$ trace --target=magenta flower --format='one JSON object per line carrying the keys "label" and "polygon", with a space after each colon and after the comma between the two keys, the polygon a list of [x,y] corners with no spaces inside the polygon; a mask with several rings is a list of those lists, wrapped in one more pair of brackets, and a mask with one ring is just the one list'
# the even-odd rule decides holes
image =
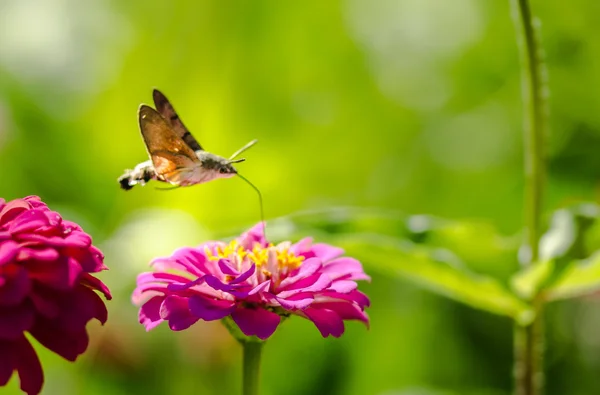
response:
{"label": "magenta flower", "polygon": [[153,259],[154,272],[143,273],[138,277],[136,289],[133,294],[133,302],[141,307],[138,320],[149,330],[166,320],[170,328],[177,331],[185,329],[199,320],[211,321],[231,317],[245,335],[266,339],[272,335],[283,317],[293,314],[312,320],[324,338],[328,336],[340,337],[344,331],[344,320],[359,320],[368,325],[368,317],[364,310],[370,304],[367,296],[357,290],[357,280],[369,280],[360,263],[353,258],[341,257],[343,250],[326,244],[312,244],[311,239],[304,239],[297,243],[285,242],[276,245],[268,244],[263,236],[261,223],[229,244],[221,242],[207,242],[195,248],[183,248],[175,251],[172,257]]}
{"label": "magenta flower", "polygon": [[59,214],[50,210],[38,197],[32,196],[7,202],[0,198],[0,386],[6,385],[15,369],[20,377],[21,389],[29,395],[40,393],[43,382],[43,374],[40,362],[32,346],[23,333],[27,331],[45,347],[71,361],[84,352],[89,344],[85,324],[94,317],[104,324],[107,318],[107,311],[103,301],[95,291],[100,291],[107,299],[111,298],[108,288],[91,274],[105,269],[102,253],[92,245],[92,240],[77,224],[63,220]]}

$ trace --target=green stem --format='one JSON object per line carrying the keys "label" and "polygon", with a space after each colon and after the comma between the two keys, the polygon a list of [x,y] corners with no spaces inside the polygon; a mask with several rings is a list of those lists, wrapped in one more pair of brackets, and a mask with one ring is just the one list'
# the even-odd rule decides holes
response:
{"label": "green stem", "polygon": [[[524,132],[525,144],[525,219],[527,234],[527,244],[531,254],[525,265],[535,264],[539,257],[539,242],[541,235],[541,220],[544,172],[544,158],[543,145],[546,123],[546,115],[545,68],[541,49],[538,42],[529,0],[511,0],[511,6],[519,44],[522,70],[523,94],[525,117]],[[530,325],[524,327],[515,325],[515,394],[520,395],[542,395],[544,380],[543,371],[544,343],[543,302],[538,296],[533,302],[536,318]]]}
{"label": "green stem", "polygon": [[243,386],[242,395],[259,395],[259,390],[260,366],[260,362],[263,344],[262,342],[248,341],[242,343],[243,347]]}
{"label": "green stem", "polygon": [[525,142],[525,180],[526,184],[525,203],[525,211],[527,230],[527,239],[531,254],[530,262],[536,262],[539,253],[538,248],[540,236],[543,186],[544,176],[544,161],[543,144],[546,122],[545,68],[541,49],[538,44],[536,32],[528,0],[512,0],[513,14],[520,46],[522,69],[522,86],[525,116],[524,132]]}

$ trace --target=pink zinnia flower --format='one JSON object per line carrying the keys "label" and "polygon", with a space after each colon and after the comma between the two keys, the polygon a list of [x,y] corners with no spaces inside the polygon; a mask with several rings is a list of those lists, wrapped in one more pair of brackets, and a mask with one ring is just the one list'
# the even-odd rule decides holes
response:
{"label": "pink zinnia flower", "polygon": [[353,258],[341,257],[343,250],[326,244],[312,244],[311,239],[304,239],[297,243],[285,242],[276,245],[268,244],[262,233],[262,224],[258,224],[242,236],[228,244],[216,241],[204,243],[195,248],[181,248],[170,257],[155,259],[152,263],[155,271],[140,274],[133,296],[133,302],[141,307],[139,315],[140,322],[149,330],[166,320],[172,330],[184,330],[199,320],[209,321],[222,319],[230,316],[245,335],[266,339],[272,335],[283,317],[293,314],[309,319],[316,325],[323,337],[331,336],[338,337],[344,333],[344,320],[359,320],[368,325],[368,317],[364,310],[369,304],[369,299],[357,289],[357,280],[369,280],[360,263]]}
{"label": "pink zinnia flower", "polygon": [[23,333],[27,331],[45,347],[71,361],[84,352],[89,344],[85,324],[94,317],[104,324],[107,318],[107,311],[103,301],[94,291],[100,291],[107,299],[111,298],[108,288],[91,274],[105,269],[102,253],[92,245],[92,240],[77,224],[63,220],[59,214],[50,210],[38,197],[33,196],[6,202],[0,198],[0,386],[6,385],[15,369],[20,377],[22,391],[30,395],[40,393],[43,382],[43,374],[40,362],[32,346]]}

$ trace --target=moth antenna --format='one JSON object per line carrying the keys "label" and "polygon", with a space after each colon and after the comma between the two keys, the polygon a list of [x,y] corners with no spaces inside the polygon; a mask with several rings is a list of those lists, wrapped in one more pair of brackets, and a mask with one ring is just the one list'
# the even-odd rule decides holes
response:
{"label": "moth antenna", "polygon": [[165,188],[155,187],[156,190],[164,191],[168,191],[176,189],[181,187],[181,185],[175,185],[177,186],[167,187]]}
{"label": "moth antenna", "polygon": [[243,158],[238,159],[234,160],[229,160],[228,163],[231,164],[244,162],[247,159]]}
{"label": "moth antenna", "polygon": [[260,208],[261,223],[263,224],[263,234],[265,238],[266,240],[267,238],[266,229],[266,225],[265,221],[262,195],[259,189],[252,183],[246,178],[239,173],[236,174],[249,185],[257,192],[259,200]]}
{"label": "moth antenna", "polygon": [[[229,159],[230,161],[232,160],[243,152],[251,147],[257,143],[258,141],[259,140],[255,139],[251,141],[234,153]],[[236,162],[232,162],[230,163],[234,163]]]}

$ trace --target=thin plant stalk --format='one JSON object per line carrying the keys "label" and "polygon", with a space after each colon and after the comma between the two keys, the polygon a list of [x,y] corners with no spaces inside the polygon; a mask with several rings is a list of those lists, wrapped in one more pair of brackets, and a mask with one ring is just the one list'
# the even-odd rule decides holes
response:
{"label": "thin plant stalk", "polygon": [[[527,243],[530,255],[525,265],[535,264],[539,257],[539,242],[541,235],[541,218],[543,197],[544,171],[544,139],[546,131],[546,71],[541,48],[537,37],[536,26],[528,0],[511,0],[513,19],[519,44],[522,73],[522,90],[524,106],[525,180],[525,222],[527,234]],[[515,395],[539,395],[543,394],[544,378],[543,369],[544,345],[543,300],[536,298],[532,301],[536,317],[531,324],[526,326],[516,325],[515,330],[514,364]]]}
{"label": "thin plant stalk", "polygon": [[263,342],[253,341],[246,341],[242,343],[243,349],[243,386],[242,395],[258,395],[259,393],[260,365],[263,345]]}

